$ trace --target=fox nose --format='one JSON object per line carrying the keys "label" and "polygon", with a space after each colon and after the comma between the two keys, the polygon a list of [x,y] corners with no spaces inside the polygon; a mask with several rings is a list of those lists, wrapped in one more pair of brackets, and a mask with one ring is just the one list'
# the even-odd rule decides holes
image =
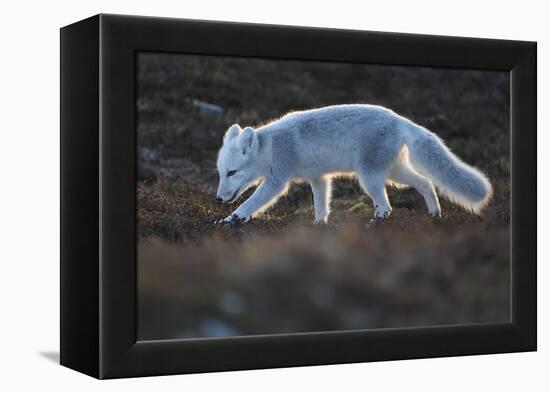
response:
{"label": "fox nose", "polygon": [[222,202],[223,201],[222,198],[218,197],[216,197],[216,201],[218,202]]}

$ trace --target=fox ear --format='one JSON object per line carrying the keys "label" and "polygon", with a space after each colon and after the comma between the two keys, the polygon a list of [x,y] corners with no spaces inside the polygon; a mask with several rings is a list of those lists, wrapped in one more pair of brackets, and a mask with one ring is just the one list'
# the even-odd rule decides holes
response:
{"label": "fox ear", "polygon": [[227,130],[224,136],[224,142],[232,139],[239,135],[242,130],[240,126],[238,124],[234,124]]}
{"label": "fox ear", "polygon": [[242,132],[240,137],[240,141],[239,143],[242,150],[243,155],[246,155],[250,153],[255,151],[258,146],[259,141],[258,140],[258,136],[254,129],[250,127],[246,127]]}

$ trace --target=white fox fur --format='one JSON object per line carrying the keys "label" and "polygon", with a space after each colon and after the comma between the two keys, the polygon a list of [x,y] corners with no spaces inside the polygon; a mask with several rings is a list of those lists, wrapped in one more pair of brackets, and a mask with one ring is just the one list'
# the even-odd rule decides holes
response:
{"label": "white fox fur", "polygon": [[373,200],[376,218],[384,218],[392,212],[385,188],[386,184],[412,186],[425,198],[430,215],[440,216],[441,210],[434,186],[451,201],[476,214],[487,204],[493,194],[491,184],[484,174],[463,162],[447,148],[441,139],[426,129],[384,107],[360,104],[332,106],[304,111],[288,113],[279,119],[255,129],[248,127],[243,129],[238,125],[231,126],[226,133],[218,155],[217,166],[220,178],[217,198],[225,202],[233,202],[250,186],[260,183],[255,192],[230,215],[225,220],[247,220],[263,211],[275,202],[288,188],[289,182],[293,180],[307,181],[312,187],[316,222],[326,222],[328,218],[331,193],[331,177],[351,174],[357,176],[363,189]]}

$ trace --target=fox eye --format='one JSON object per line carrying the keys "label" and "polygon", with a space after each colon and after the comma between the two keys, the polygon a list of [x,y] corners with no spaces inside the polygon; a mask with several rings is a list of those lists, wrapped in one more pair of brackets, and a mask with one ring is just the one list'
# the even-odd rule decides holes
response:
{"label": "fox eye", "polygon": [[227,173],[227,177],[230,177],[236,174],[237,171],[236,170],[232,170]]}

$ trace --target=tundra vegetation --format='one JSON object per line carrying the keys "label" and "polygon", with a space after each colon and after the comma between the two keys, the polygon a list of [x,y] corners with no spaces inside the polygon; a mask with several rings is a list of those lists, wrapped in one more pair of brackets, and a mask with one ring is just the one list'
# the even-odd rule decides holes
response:
{"label": "tundra vegetation", "polygon": [[[510,319],[510,184],[509,75],[501,72],[410,67],[159,54],[140,54],[138,59],[137,124],[138,174],[137,191],[138,281],[139,290],[138,333],[140,340],[241,335],[499,322]],[[381,224],[366,226],[373,213],[372,203],[352,178],[335,181],[331,217],[327,226],[314,226],[310,186],[294,183],[287,195],[263,215],[238,228],[230,229],[213,225],[213,221],[227,216],[236,205],[223,205],[214,200],[218,178],[215,162],[224,132],[232,123],[255,126],[290,111],[343,103],[368,103],[386,106],[437,133],[456,154],[488,175],[494,187],[494,198],[478,217],[441,198],[442,219],[430,219],[423,198],[413,189],[387,189],[394,213]],[[250,189],[237,203],[252,193]]]}

